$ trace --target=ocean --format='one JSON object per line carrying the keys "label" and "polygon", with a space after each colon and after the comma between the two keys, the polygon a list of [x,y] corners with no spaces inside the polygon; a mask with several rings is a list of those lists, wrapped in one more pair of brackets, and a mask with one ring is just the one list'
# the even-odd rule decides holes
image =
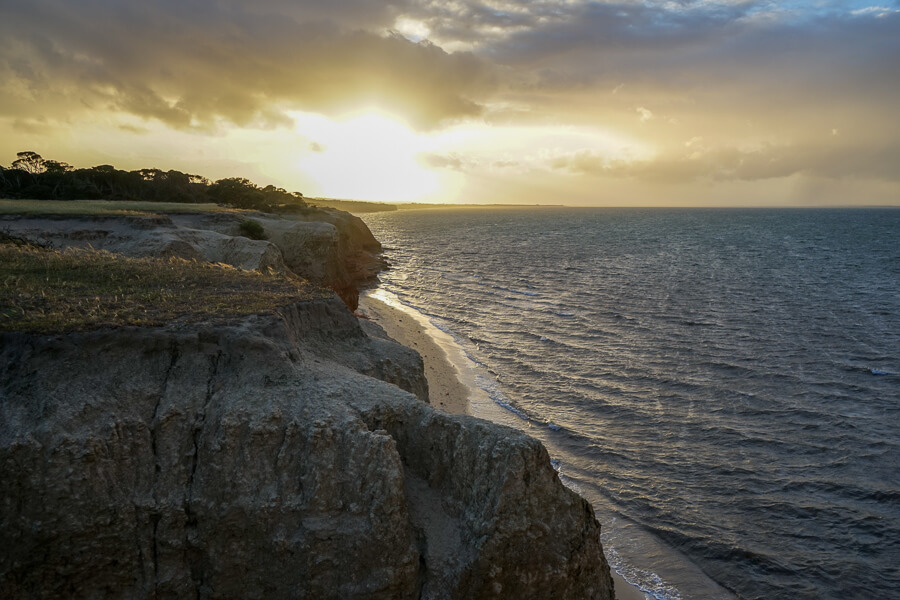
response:
{"label": "ocean", "polygon": [[379,292],[429,319],[457,348],[470,378],[489,401],[473,405],[474,413],[521,428],[545,443],[564,482],[591,500],[603,525],[605,550],[615,570],[657,600],[704,598],[793,599],[900,599],[900,209],[627,209],[513,208],[403,211],[362,215],[393,266],[382,274]]}

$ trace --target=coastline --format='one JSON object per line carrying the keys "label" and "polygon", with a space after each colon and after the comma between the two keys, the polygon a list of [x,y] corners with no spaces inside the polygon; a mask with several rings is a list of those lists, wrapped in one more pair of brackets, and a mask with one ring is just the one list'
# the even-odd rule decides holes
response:
{"label": "coastline", "polygon": [[[475,385],[466,385],[466,367],[454,362],[456,349],[417,311],[402,312],[395,322],[416,321],[420,338],[406,341],[445,369],[430,369],[436,407],[426,405],[428,387],[422,355],[393,341],[376,324],[356,319],[358,284],[383,264],[367,250],[362,222],[329,214],[330,223],[257,218],[283,235],[265,242],[232,235],[233,218],[191,224],[165,216],[140,222],[114,217],[126,234],[108,243],[110,261],[133,264],[124,251],[162,252],[147,258],[155,271],[166,272],[171,244],[201,258],[174,262],[187,268],[232,271],[262,287],[247,263],[249,250],[260,271],[269,251],[279,251],[286,275],[305,260],[327,267],[314,294],[269,302],[244,314],[172,320],[149,328],[111,320],[119,306],[97,308],[85,330],[43,333],[36,327],[45,311],[25,311],[26,323],[0,331],[0,362],[6,367],[0,387],[0,464],[6,485],[0,499],[3,536],[22,541],[0,552],[0,588],[5,596],[61,597],[90,578],[89,587],[120,595],[224,596],[352,595],[363,589],[373,598],[497,595],[536,599],[552,596],[614,600],[613,581],[587,501],[561,485],[542,447],[523,432],[450,413],[479,407]],[[62,218],[47,226],[20,219],[20,235],[1,242],[30,249],[44,238],[68,245],[109,237],[104,230],[86,230],[82,219]],[[115,270],[97,267],[86,296],[89,302],[121,278]],[[334,237],[339,224],[351,238],[340,246],[288,243]],[[200,307],[237,304],[205,295],[184,297]],[[228,238],[241,251],[222,256],[212,242]],[[121,290],[114,301],[132,303],[147,291]],[[162,240],[155,246],[133,242],[149,229]],[[351,295],[337,292],[347,279],[355,282]],[[49,284],[44,263],[35,285]],[[162,279],[170,286],[185,279],[178,273]],[[243,291],[230,285],[221,287],[246,300]],[[234,261],[216,266],[205,265],[217,257]],[[56,257],[60,250],[41,247],[39,251]],[[485,575],[479,565],[497,566]],[[68,306],[72,293],[56,302]],[[232,549],[236,536],[247,542]]]}
{"label": "coastline", "polygon": [[[460,380],[458,369],[454,366],[441,346],[412,315],[412,311],[394,306],[369,294],[362,294],[360,298],[358,313],[382,327],[391,338],[403,345],[416,350],[422,355],[432,407],[453,414],[472,414],[469,398],[471,390]],[[611,569],[617,600],[646,600],[651,597],[629,583],[615,571]]]}
{"label": "coastline", "polygon": [[469,390],[459,379],[457,370],[450,362],[445,352],[435,340],[406,312],[369,295],[362,295],[357,313],[376,323],[384,329],[388,336],[403,345],[419,352],[423,359],[426,378],[428,382],[430,403],[435,408],[451,414],[471,414],[469,403]]}

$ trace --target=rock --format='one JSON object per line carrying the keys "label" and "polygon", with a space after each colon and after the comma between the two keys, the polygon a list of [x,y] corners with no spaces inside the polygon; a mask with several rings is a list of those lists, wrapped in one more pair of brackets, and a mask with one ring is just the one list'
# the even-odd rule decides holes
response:
{"label": "rock", "polygon": [[[262,226],[270,242],[281,250],[286,266],[297,275],[334,290],[351,310],[357,310],[360,287],[376,282],[376,274],[387,266],[380,254],[382,248],[361,219],[346,212],[330,209],[311,209],[304,213],[289,216],[255,213],[249,216]],[[248,217],[225,213],[171,215],[172,221],[183,227],[215,231],[229,236],[239,236],[239,222]]]}
{"label": "rock", "polygon": [[367,335],[362,328],[359,320],[347,310],[346,306],[332,300],[317,300],[282,308],[282,315],[293,343],[315,351],[318,356],[325,357],[358,372],[392,384],[415,395],[421,401],[428,402],[428,385],[425,377],[422,357],[416,351],[401,345],[386,337],[376,337]]}
{"label": "rock", "polygon": [[343,271],[343,261],[338,243],[338,231],[332,224],[323,222],[297,222],[274,220],[263,220],[263,225],[270,239],[281,249],[287,266],[296,273],[314,282],[342,282],[345,277]]}
{"label": "rock", "polygon": [[360,218],[345,212],[331,209],[316,209],[302,215],[293,216],[289,219],[268,216],[259,219],[273,240],[283,251],[286,263],[295,273],[331,288],[340,296],[352,311],[358,309],[359,287],[375,282],[377,273],[388,266],[380,254],[383,248]]}
{"label": "rock", "polygon": [[247,270],[270,270],[281,273],[286,270],[281,251],[273,243],[223,234],[212,230],[196,229],[178,226],[168,217],[73,217],[66,218],[43,218],[21,217],[4,219],[3,225],[10,234],[41,243],[48,243],[59,249],[68,247],[91,248],[108,251],[132,257],[172,257],[228,264]]}
{"label": "rock", "polygon": [[358,307],[359,287],[374,283],[377,273],[387,265],[380,256],[381,246],[358,217],[332,209],[311,209],[306,214],[285,216],[249,212],[250,217],[262,225],[269,240],[250,240],[240,234],[240,223],[248,217],[247,213],[217,213],[177,214],[149,217],[132,216],[2,217],[2,226],[9,234],[56,247],[91,247],[134,257],[174,257],[228,264],[246,270],[269,270],[281,273],[289,271],[316,284],[334,290],[352,311]]}
{"label": "rock", "polygon": [[367,599],[560,598],[613,599],[612,584],[599,539],[600,529],[589,504],[561,484],[541,444],[520,432],[469,417],[441,414],[417,398],[426,391],[419,355],[387,340],[368,337],[338,299],[300,303],[284,309],[279,317],[248,317],[226,326],[200,325],[178,328],[125,328],[52,336],[0,333],[0,593],[0,598],[363,598]]}

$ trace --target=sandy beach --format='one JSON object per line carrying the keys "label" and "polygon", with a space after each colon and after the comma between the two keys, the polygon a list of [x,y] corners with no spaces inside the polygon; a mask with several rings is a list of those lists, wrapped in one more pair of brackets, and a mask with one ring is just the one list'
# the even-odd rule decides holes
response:
{"label": "sandy beach", "polygon": [[391,306],[371,296],[361,296],[357,313],[379,324],[390,337],[402,344],[419,352],[423,358],[431,403],[436,408],[452,414],[469,414],[468,388],[458,379],[457,371],[449,361],[444,351],[426,332],[418,321],[402,310]]}
{"label": "sandy beach", "polygon": [[[361,296],[359,305],[358,314],[375,322],[382,327],[389,336],[398,342],[419,352],[423,358],[431,403],[434,407],[449,413],[458,414],[470,414],[469,405],[469,390],[459,379],[457,371],[448,358],[445,352],[417,320],[408,313],[370,296]],[[637,588],[629,584],[613,570],[612,572],[617,600],[647,600],[647,596]]]}

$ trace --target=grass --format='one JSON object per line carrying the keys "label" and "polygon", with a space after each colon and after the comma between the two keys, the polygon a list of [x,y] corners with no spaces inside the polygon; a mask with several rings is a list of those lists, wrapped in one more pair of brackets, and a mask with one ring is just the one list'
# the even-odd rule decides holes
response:
{"label": "grass", "polygon": [[47,200],[17,200],[1,199],[0,204],[0,215],[30,215],[37,216],[72,215],[95,216],[133,216],[138,215],[200,213],[242,212],[236,209],[227,208],[214,204],[202,204],[132,201],[82,200],[63,201]]}
{"label": "grass", "polygon": [[176,259],[129,258],[103,251],[68,249],[62,252],[39,247],[4,236],[0,241],[0,330],[51,333],[95,329],[107,326],[155,326],[178,322],[194,322],[225,319],[251,314],[271,314],[278,307],[300,300],[330,297],[332,293],[307,282],[270,274],[241,270],[227,266]]}

